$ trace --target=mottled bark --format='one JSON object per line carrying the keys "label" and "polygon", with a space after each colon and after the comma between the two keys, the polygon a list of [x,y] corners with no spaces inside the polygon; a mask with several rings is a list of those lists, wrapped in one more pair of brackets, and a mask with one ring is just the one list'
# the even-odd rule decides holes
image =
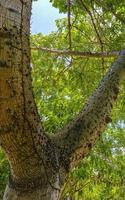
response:
{"label": "mottled bark", "polygon": [[[36,129],[35,121],[36,113],[30,84],[31,80],[29,73],[30,69],[29,66],[30,62],[29,39],[29,34],[30,12],[31,2],[22,3],[20,0],[8,1],[1,0],[0,9],[1,16],[0,29],[1,43],[0,56],[0,109],[1,113],[0,118],[0,139],[1,145],[5,151],[9,160],[12,174],[15,179],[19,179],[26,176],[30,176],[32,172],[28,169],[27,169],[26,165],[33,165],[37,160],[37,156],[34,148],[33,148],[33,136],[30,129]],[[34,169],[35,173],[39,173],[37,169]],[[25,14],[25,17],[22,16]],[[32,112],[35,112],[33,115]]]}
{"label": "mottled bark", "polygon": [[[20,199],[29,199],[29,197],[25,194],[39,188],[44,188],[44,192],[49,191],[45,199],[56,199],[55,196],[50,198],[50,193],[55,195],[60,188],[60,173],[63,172],[59,168],[58,158],[56,148],[45,134],[38,115],[32,92],[31,77],[30,70],[31,72],[30,61],[30,45],[29,41],[30,29],[31,0],[1,0],[0,3],[0,109],[1,113],[0,118],[0,144],[6,154],[10,164],[11,173],[7,191],[5,195],[4,199],[18,199],[16,192],[21,194],[25,193],[24,197]],[[43,195],[43,189],[42,189],[38,196]],[[36,195],[36,199],[39,199]]]}
{"label": "mottled bark", "polygon": [[31,0],[1,0],[0,3],[0,109],[1,113],[0,118],[0,144],[7,156],[10,164],[10,176],[3,200],[42,200],[56,200],[60,198],[60,189],[71,166],[85,156],[93,146],[108,122],[110,122],[110,113],[118,93],[119,82],[124,74],[125,68],[125,54],[124,50],[101,82],[99,87],[90,98],[84,108],[74,121],[65,127],[58,136],[50,139],[44,132],[37,111],[32,91],[31,79],[30,54],[30,45],[29,41],[30,29]]}
{"label": "mottled bark", "polygon": [[60,192],[59,190],[51,188],[50,186],[48,187],[46,187],[46,185],[44,186],[43,187],[39,189],[38,187],[37,190],[33,190],[32,192],[22,193],[20,193],[12,189],[7,186],[4,196],[3,200],[59,200],[60,198],[59,199]]}
{"label": "mottled bark", "polygon": [[106,74],[100,83],[98,87],[85,105],[83,109],[76,118],[63,129],[54,139],[56,142],[60,147],[62,152],[61,155],[60,159],[63,163],[65,165],[69,167],[74,166],[80,159],[84,158],[93,146],[99,137],[106,127],[107,123],[111,122],[112,121],[110,115],[111,111],[116,100],[119,92],[119,87],[120,81],[125,75],[125,50],[122,50],[119,55],[117,59]]}

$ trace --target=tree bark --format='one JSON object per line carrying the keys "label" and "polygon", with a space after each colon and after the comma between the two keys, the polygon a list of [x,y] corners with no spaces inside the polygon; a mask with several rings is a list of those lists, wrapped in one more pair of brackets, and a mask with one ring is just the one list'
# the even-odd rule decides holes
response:
{"label": "tree bark", "polygon": [[59,190],[55,189],[54,189],[50,187],[43,186],[42,188],[35,190],[31,192],[28,192],[24,193],[23,191],[23,194],[16,191],[12,189],[7,186],[4,196],[3,200],[57,200],[61,199],[59,197],[60,193]]}
{"label": "tree bark", "polygon": [[119,86],[120,82],[125,76],[125,50],[122,50],[119,55],[117,59],[106,74],[95,91],[90,97],[84,107],[76,118],[65,127],[60,132],[56,137],[55,135],[54,141],[60,146],[62,151],[60,160],[65,160],[65,162],[69,167],[73,167],[80,160],[85,157],[94,145],[102,132],[105,130],[107,123],[110,123],[112,120],[110,116],[111,111],[116,100],[119,92]]}
{"label": "tree bark", "polygon": [[125,51],[122,51],[117,60],[106,75],[97,89],[88,101],[84,108],[74,121],[65,127],[58,135],[53,138],[49,138],[45,133],[38,115],[32,91],[32,87],[30,59],[30,41],[29,43],[30,30],[31,0],[1,0],[0,5],[0,70],[0,109],[1,113],[0,118],[0,144],[7,156],[10,166],[10,176],[4,196],[4,200],[54,200],[60,199],[60,194],[61,188],[65,180],[65,176],[73,165],[87,154],[95,143],[99,136],[106,126],[107,123],[111,120],[109,116],[113,105],[117,97],[119,84],[125,72]]}
{"label": "tree bark", "polygon": [[[1,16],[0,33],[1,38],[0,61],[0,86],[1,84],[0,93],[0,108],[1,112],[0,121],[0,141],[2,147],[5,151],[9,160],[13,177],[18,180],[22,177],[31,176],[32,172],[25,166],[32,165],[37,162],[38,157],[36,153],[36,149],[33,148],[34,144],[33,137],[36,137],[32,134],[37,131],[35,129],[39,130],[40,124],[38,124],[38,119],[31,89],[30,64],[29,30],[30,23],[30,19],[31,1],[25,1],[25,2],[18,0],[10,1],[6,1],[2,0],[0,7]],[[39,174],[39,173],[35,166],[34,172]],[[38,125],[36,128],[36,122]]]}
{"label": "tree bark", "polygon": [[[10,170],[11,172],[9,182],[3,199],[40,199],[43,194],[48,193],[42,199],[57,199],[55,197],[60,189],[61,177],[62,169],[59,169],[58,157],[56,148],[48,137],[44,132],[40,119],[38,115],[32,91],[31,79],[30,52],[30,41],[29,43],[30,30],[31,0],[7,0],[9,1],[1,0],[0,3],[0,53],[0,109],[1,113],[0,118],[0,144],[7,156],[10,166]],[[29,193],[39,188],[45,188],[38,191],[32,195]]]}
{"label": "tree bark", "polygon": [[40,47],[32,47],[31,50],[35,51],[39,51],[52,54],[57,55],[71,56],[85,58],[108,58],[112,57],[116,58],[119,54],[119,51],[105,52],[94,52],[96,53],[90,52],[74,51],[70,50],[66,50],[52,49]]}

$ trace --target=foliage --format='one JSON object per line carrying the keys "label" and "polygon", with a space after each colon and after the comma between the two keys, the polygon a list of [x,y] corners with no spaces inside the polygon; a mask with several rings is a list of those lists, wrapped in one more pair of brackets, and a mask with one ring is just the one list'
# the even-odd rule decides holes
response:
{"label": "foliage", "polygon": [[[34,91],[39,112],[46,130],[51,134],[62,127],[71,120],[82,108],[89,96],[96,87],[109,66],[110,66],[114,59],[110,58],[103,59],[99,58],[95,59],[91,58],[82,59],[78,57],[52,55],[48,53],[37,51],[39,52],[32,52],[33,75]],[[62,190],[62,197],[70,196],[76,200],[89,200],[93,199],[97,200],[104,199],[124,199],[125,189],[124,177],[125,159],[125,144],[124,140],[125,116],[124,112],[125,108],[125,97],[124,90],[125,84],[123,81],[120,91],[119,99],[112,113],[113,122],[109,126],[89,155],[71,172]],[[78,1],[73,1],[72,8],[72,50],[94,52],[107,51],[118,51],[124,47],[125,26],[123,24],[124,19],[122,14],[123,6],[122,1],[118,6],[116,1],[112,2],[114,15],[109,8],[109,1],[103,1],[102,5],[95,3],[96,1],[84,1],[92,16],[87,12],[78,3]],[[56,20],[58,31],[45,36],[41,34],[33,36],[31,41],[33,46],[39,46],[58,49],[68,49],[68,26],[67,19]],[[53,0],[52,2],[54,6],[59,8],[61,12],[67,12],[64,1]]]}
{"label": "foliage", "polygon": [[[34,91],[37,105],[39,109],[39,113],[46,129],[51,134],[62,127],[76,115],[83,106],[89,96],[96,87],[100,79],[113,61],[111,58],[104,60],[104,67],[101,59],[85,59],[58,56],[54,55],[53,56],[48,53],[38,52],[32,51],[32,62],[33,68],[32,70],[33,76]],[[118,101],[118,102],[112,113],[113,123],[108,126],[108,128],[102,136],[94,149],[87,158],[82,161],[78,167],[71,172],[63,189],[62,194],[63,197],[67,196],[71,196],[75,198],[75,200],[89,200],[93,199],[97,200],[104,199],[123,199],[125,191],[124,182],[124,174],[125,162],[124,150],[125,146],[124,123],[125,117],[124,113],[125,105],[124,101],[125,95],[123,91],[124,83],[123,83]],[[43,47],[64,49],[67,48],[65,34],[66,36],[66,31],[61,31],[61,33],[53,33],[47,36],[43,36],[40,34],[32,36],[32,45],[43,46]],[[74,31],[73,34],[74,38],[73,42],[74,46],[78,43],[77,36],[78,33]],[[79,45],[87,42],[85,38],[79,37]],[[61,27],[65,21],[63,19],[62,22],[59,22]]]}
{"label": "foliage", "polygon": [[3,195],[7,181],[8,178],[9,168],[7,160],[5,157],[5,156],[1,149],[0,150],[0,200],[2,200]]}
{"label": "foliage", "polygon": [[[66,188],[64,194],[68,196],[69,195],[75,197],[75,200],[80,200],[85,199],[89,200],[93,199],[97,200],[104,199],[111,199],[115,200],[120,199],[124,199],[125,188],[125,184],[124,180],[125,180],[124,174],[125,162],[125,155],[122,148],[121,149],[121,144],[124,139],[124,131],[122,130],[115,130],[107,129],[106,133],[101,137],[98,143],[89,156],[83,160],[77,168],[71,173],[69,178],[66,184]],[[117,131],[119,131],[119,135],[121,135],[120,142],[119,140]],[[123,147],[125,144],[124,142]]]}

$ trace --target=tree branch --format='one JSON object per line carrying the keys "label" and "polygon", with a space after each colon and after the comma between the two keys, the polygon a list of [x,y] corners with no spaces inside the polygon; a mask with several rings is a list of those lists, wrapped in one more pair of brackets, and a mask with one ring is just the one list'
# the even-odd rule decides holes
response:
{"label": "tree branch", "polygon": [[76,51],[64,50],[52,49],[40,47],[32,47],[31,50],[34,51],[39,51],[52,54],[68,56],[76,56],[84,58],[104,58],[113,57],[117,57],[119,55],[119,51],[105,52],[92,52],[94,53],[90,52]]}
{"label": "tree branch", "polygon": [[72,47],[72,42],[71,29],[71,0],[67,0],[68,12],[68,17],[67,15],[68,19],[68,27],[69,41],[69,48],[71,51]]}
{"label": "tree branch", "polygon": [[[28,179],[36,178],[43,175],[47,177],[48,170],[50,171],[52,164],[54,168],[57,163],[55,155],[55,151],[48,137],[45,133],[41,125],[41,121],[37,110],[33,94],[32,87],[31,73],[30,60],[30,44],[29,40],[30,34],[30,20],[32,0],[24,1],[20,0],[8,2],[9,1],[0,0],[0,14],[1,19],[0,22],[0,40],[1,44],[0,53],[0,118],[0,144],[3,149],[6,153],[11,167],[11,177],[15,183],[24,183],[23,181]],[[54,166],[52,162],[50,162],[54,160]],[[16,14],[12,15],[13,11]]]}
{"label": "tree branch", "polygon": [[61,150],[60,156],[60,160],[61,164],[65,166],[68,170],[69,165],[72,166],[75,164],[88,153],[106,127],[107,123],[111,122],[110,114],[114,103],[116,100],[119,90],[118,88],[119,86],[120,81],[125,74],[125,50],[122,50],[118,58],[106,74],[99,85],[99,86],[95,91],[90,97],[88,101],[85,105],[83,109],[75,119],[64,128],[61,132],[55,139]]}
{"label": "tree branch", "polygon": [[[89,15],[94,29],[97,36],[98,40],[100,44],[101,51],[102,53],[104,48],[103,47],[103,42],[97,27],[92,13],[91,12],[87,7],[83,1],[81,0],[80,0],[81,4],[86,11]],[[104,60],[102,57],[102,65],[104,69]]]}
{"label": "tree branch", "polygon": [[100,45],[102,49],[103,43],[103,42],[101,38],[100,34],[96,26],[93,16],[91,12],[87,7],[82,0],[80,0],[81,3],[83,7],[89,15],[91,19],[93,26],[94,29],[100,44]]}

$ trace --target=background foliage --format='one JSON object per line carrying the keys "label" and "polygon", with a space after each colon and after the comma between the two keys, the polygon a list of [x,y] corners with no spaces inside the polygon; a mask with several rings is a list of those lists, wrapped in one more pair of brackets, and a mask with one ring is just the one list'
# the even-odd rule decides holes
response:
{"label": "background foliage", "polygon": [[[49,134],[53,134],[75,117],[75,116],[82,108],[89,96],[97,86],[100,80],[110,66],[114,59],[115,58],[85,58],[56,55],[39,51],[32,51],[32,74],[35,97],[41,119],[46,130]],[[108,126],[104,134],[103,133],[95,147],[91,152],[69,175],[62,191],[62,198],[69,196],[76,200],[111,200],[125,200],[125,134],[125,92],[124,94],[125,83],[123,82],[120,89],[120,94],[117,102],[112,114],[113,121]],[[84,5],[79,1],[72,0],[72,13],[71,17],[72,23],[72,50],[92,52],[114,51],[123,49],[125,45],[125,21],[124,17],[125,9],[125,1],[107,0],[103,1],[93,0],[84,1]],[[67,18],[55,21],[58,29],[58,30],[48,35],[39,34],[31,36],[31,46],[60,49],[64,50],[69,48],[68,35],[68,29]],[[0,152],[0,195],[2,200],[2,196],[9,171],[7,162],[2,152]],[[53,6],[59,8],[60,12],[67,12],[67,3],[63,0],[51,0]]]}

